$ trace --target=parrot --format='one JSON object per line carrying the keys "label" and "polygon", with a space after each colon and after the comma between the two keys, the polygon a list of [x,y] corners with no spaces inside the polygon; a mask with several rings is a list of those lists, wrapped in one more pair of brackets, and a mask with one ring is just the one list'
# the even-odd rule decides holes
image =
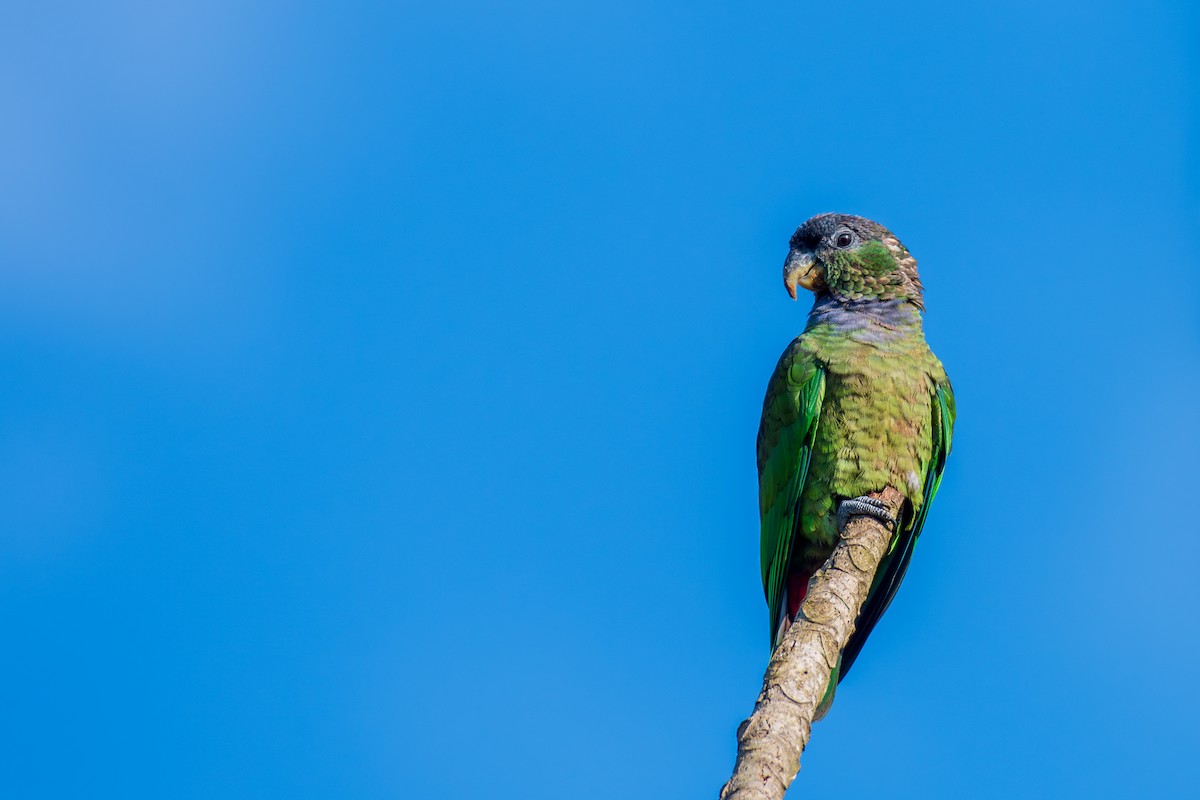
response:
{"label": "parrot", "polygon": [[[874,221],[854,215],[823,212],[802,223],[792,235],[783,269],[784,286],[794,301],[798,286],[816,295],[804,330],[784,351],[767,385],[756,446],[759,482],[761,573],[770,616],[771,650],[777,648],[805,598],[810,579],[832,554],[847,517],[865,514],[880,520],[893,536],[819,706],[816,719],[827,713],[839,682],[844,678],[901,584],[942,478],[951,445],[956,409],[952,387],[943,366],[927,344],[923,329],[923,290],[914,259],[894,234]],[[883,503],[866,495],[893,486],[905,499],[894,518]]]}

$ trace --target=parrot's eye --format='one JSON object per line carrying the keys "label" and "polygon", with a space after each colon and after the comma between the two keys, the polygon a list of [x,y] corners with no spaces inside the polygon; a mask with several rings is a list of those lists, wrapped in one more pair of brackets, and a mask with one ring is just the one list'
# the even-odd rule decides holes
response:
{"label": "parrot's eye", "polygon": [[836,237],[835,242],[837,247],[842,248],[849,247],[853,240],[853,236],[848,232],[841,232]]}

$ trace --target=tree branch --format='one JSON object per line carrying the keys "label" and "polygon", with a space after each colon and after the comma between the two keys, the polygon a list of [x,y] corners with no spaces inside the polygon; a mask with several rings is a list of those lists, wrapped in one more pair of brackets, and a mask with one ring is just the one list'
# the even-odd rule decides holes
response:
{"label": "tree branch", "polygon": [[[738,753],[732,777],[720,792],[720,800],[781,800],[798,771],[800,756],[809,740],[814,715],[826,689],[833,670],[854,629],[854,624],[893,534],[874,518],[859,515],[850,517],[829,560],[812,578],[801,611],[770,659],[753,713],[738,729]],[[884,491],[868,495],[886,502],[893,517],[897,517],[904,497],[890,486]]]}

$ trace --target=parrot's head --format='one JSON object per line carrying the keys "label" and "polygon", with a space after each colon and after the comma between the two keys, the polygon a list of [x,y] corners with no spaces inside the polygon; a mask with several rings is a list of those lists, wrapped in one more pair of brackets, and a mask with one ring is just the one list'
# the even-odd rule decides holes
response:
{"label": "parrot's head", "polygon": [[894,235],[881,225],[865,218],[846,214],[824,213],[813,217],[798,227],[790,241],[790,250],[783,268],[784,285],[794,300],[797,286],[810,290],[819,297],[827,295],[844,302],[870,300],[906,300],[923,309],[922,288],[916,269],[916,261]]}

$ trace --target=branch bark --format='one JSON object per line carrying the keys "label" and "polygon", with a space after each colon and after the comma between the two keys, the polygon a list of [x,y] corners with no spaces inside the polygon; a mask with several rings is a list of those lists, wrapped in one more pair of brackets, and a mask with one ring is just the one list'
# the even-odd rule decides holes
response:
{"label": "branch bark", "polygon": [[[893,535],[875,518],[851,515],[831,556],[811,581],[800,612],[771,658],[764,677],[763,687],[751,716],[738,728],[738,753],[732,777],[720,792],[720,800],[781,800],[799,770],[799,758],[809,740],[813,718],[839,656],[849,640],[875,574]],[[904,497],[896,490],[890,487],[869,496],[885,501],[893,517],[897,517]]]}

